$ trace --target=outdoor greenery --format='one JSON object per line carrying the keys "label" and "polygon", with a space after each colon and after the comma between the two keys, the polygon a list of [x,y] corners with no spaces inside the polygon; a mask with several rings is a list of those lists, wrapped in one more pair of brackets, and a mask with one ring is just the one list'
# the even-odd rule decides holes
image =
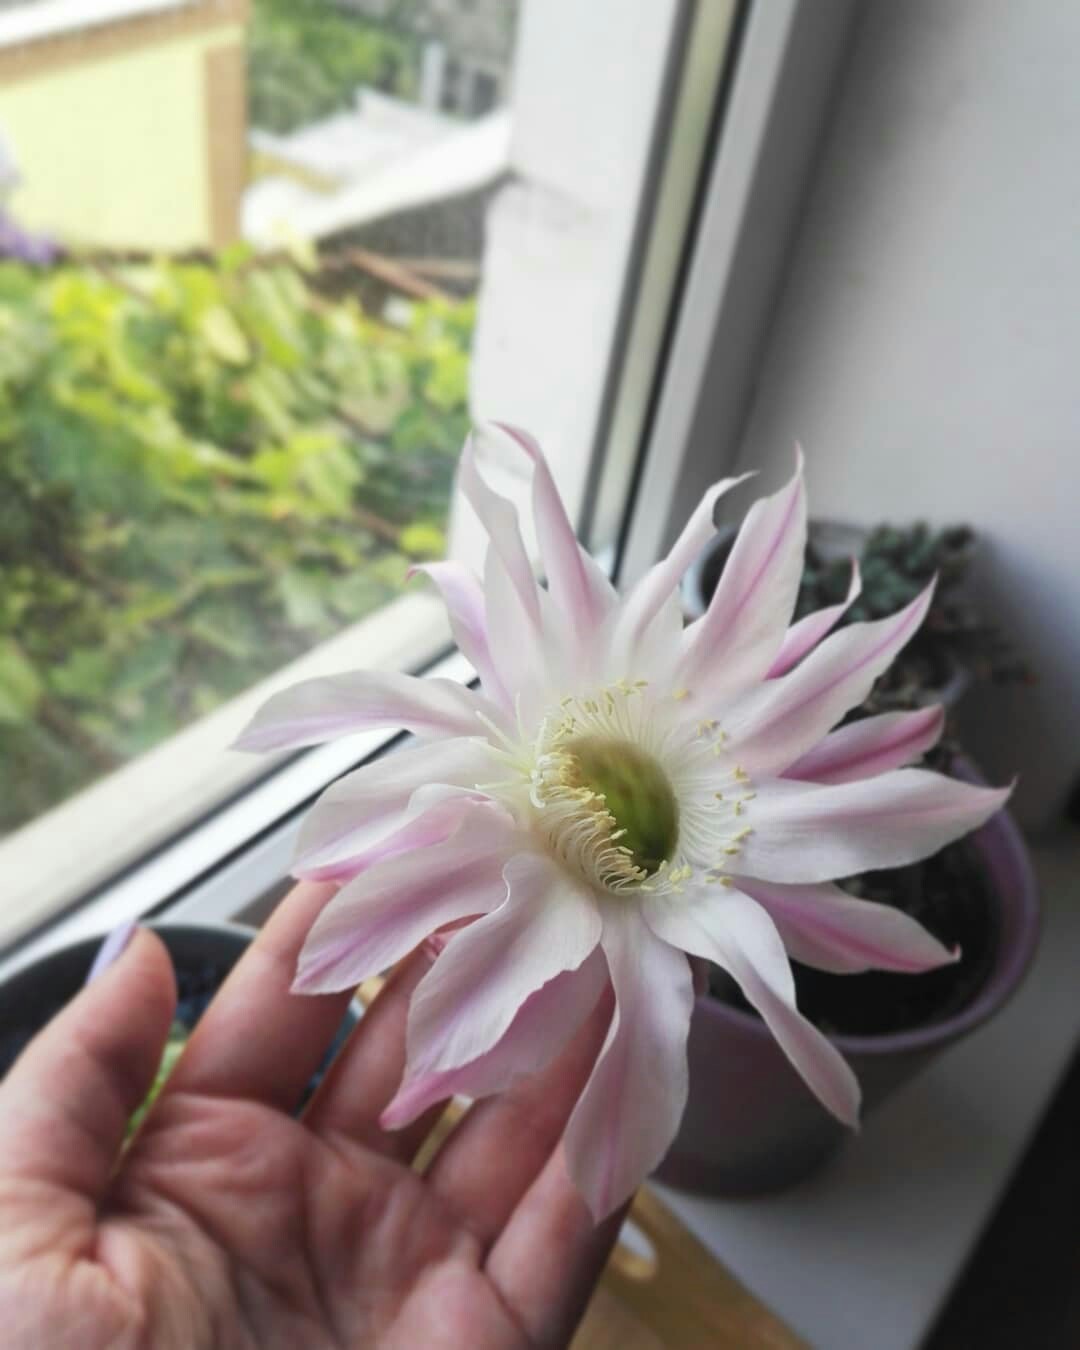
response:
{"label": "outdoor greenery", "polygon": [[256,0],[249,35],[248,80],[250,121],[254,126],[283,134],[351,105],[357,86],[370,85],[406,98],[413,94],[418,61],[411,38],[330,7],[322,0]]}
{"label": "outdoor greenery", "polygon": [[410,559],[440,554],[453,467],[467,427],[466,376],[472,303],[417,303],[405,328],[376,322],[352,300],[326,299],[291,260],[258,261],[237,248],[212,261],[159,261],[121,265],[88,258],[39,269],[17,261],[0,262],[0,761],[5,767],[0,832],[14,828],[100,774],[158,741],[401,591]]}

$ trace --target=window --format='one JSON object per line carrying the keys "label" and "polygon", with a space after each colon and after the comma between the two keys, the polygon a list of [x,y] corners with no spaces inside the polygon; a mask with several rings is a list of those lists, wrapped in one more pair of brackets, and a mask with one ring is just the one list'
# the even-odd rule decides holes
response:
{"label": "window", "polygon": [[498,84],[495,75],[487,71],[480,70],[475,73],[473,82],[472,105],[472,110],[475,115],[481,115],[495,106],[498,93]]}
{"label": "window", "polygon": [[[737,92],[725,76],[738,27],[736,4],[662,0],[343,1],[291,0],[112,0],[88,27],[68,0],[40,0],[12,11],[26,21],[14,41],[0,28],[0,135],[5,145],[0,253],[0,765],[6,789],[0,860],[8,900],[0,916],[0,942],[29,941],[50,917],[74,907],[87,927],[160,903],[241,857],[248,881],[282,874],[281,822],[380,739],[324,748],[270,767],[223,749],[266,692],[308,674],[378,664],[420,670],[443,658],[463,676],[434,598],[404,580],[409,562],[475,544],[447,511],[457,451],[471,417],[510,416],[538,434],[594,548],[616,546],[656,455],[640,456],[644,433],[663,411],[662,356],[686,325],[691,235],[716,110]],[[804,6],[787,0],[758,22],[766,79],[746,77],[744,121],[764,126]],[[447,74],[454,67],[491,73],[473,84],[477,115],[443,112]],[[716,183],[711,186],[737,218],[747,194]]]}

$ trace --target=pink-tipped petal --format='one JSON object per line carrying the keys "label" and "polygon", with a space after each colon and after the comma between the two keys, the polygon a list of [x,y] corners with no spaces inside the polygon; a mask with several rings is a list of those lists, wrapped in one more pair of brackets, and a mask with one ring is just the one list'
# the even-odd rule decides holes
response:
{"label": "pink-tipped petal", "polygon": [[666,557],[651,567],[631,589],[621,603],[613,625],[610,642],[612,667],[616,676],[630,674],[636,652],[653,637],[653,623],[665,608],[673,606],[678,622],[676,633],[681,632],[681,610],[678,599],[678,589],[682,578],[715,533],[714,510],[720,498],[752,476],[748,474],[719,481],[708,489]]}
{"label": "pink-tipped petal", "polygon": [[678,685],[688,690],[695,707],[719,707],[759,682],[772,664],[780,648],[794,608],[803,568],[806,536],[806,505],[801,452],[794,477],[779,493],[755,503],[744,520],[706,614],[686,628],[677,676]]}
{"label": "pink-tipped petal", "polygon": [[[848,1127],[858,1128],[861,1096],[859,1085],[850,1067],[829,1040],[798,1011],[788,981],[777,978],[779,961],[787,964],[782,942],[771,922],[766,930],[760,920],[768,920],[763,910],[757,907],[755,916],[745,915],[736,939],[728,942],[723,965],[737,982],[745,997],[757,1010],[793,1066],[825,1108]],[[750,928],[760,924],[761,932],[751,935]]]}
{"label": "pink-tipped petal", "polygon": [[973,787],[927,770],[899,769],[869,779],[837,785],[821,785],[778,779],[761,786],[748,817],[750,832],[742,842],[732,869],[743,875],[783,883],[804,883],[833,880],[870,870],[899,866],[929,855],[982,824],[1003,806],[1011,790]]}
{"label": "pink-tipped petal", "polygon": [[365,730],[396,727],[419,734],[443,736],[475,736],[485,734],[477,713],[495,711],[487,701],[455,681],[437,678],[420,678],[395,672],[363,670],[305,680],[268,698],[234,744],[235,749],[257,752],[277,751],[320,743]]}
{"label": "pink-tipped petal", "polygon": [[508,1088],[519,1078],[536,1073],[553,1060],[592,1011],[607,980],[606,964],[597,948],[577,970],[563,972],[529,996],[516,1013],[507,1031],[489,1052],[457,1068],[408,1076],[379,1120],[384,1129],[403,1128],[436,1103],[458,1095],[478,1099]]}
{"label": "pink-tipped petal", "polygon": [[603,571],[578,542],[546,460],[537,441],[522,429],[503,423],[493,423],[493,433],[502,435],[528,456],[533,466],[533,503],[538,543],[549,588],[557,613],[566,617],[570,633],[587,634],[601,624],[615,603],[615,591]]}
{"label": "pink-tipped petal", "polygon": [[298,993],[327,993],[351,987],[391,966],[431,933],[457,920],[489,912],[503,902],[507,888],[501,871],[515,840],[503,815],[485,806],[476,806],[453,837],[445,843],[373,866],[341,889],[316,920],[301,952],[293,988]]}
{"label": "pink-tipped petal", "polygon": [[446,841],[455,833],[475,805],[491,801],[482,793],[441,784],[430,784],[417,789],[404,810],[398,816],[394,825],[358,848],[356,840],[343,852],[339,847],[329,855],[319,855],[294,866],[294,875],[310,880],[344,882],[378,863]]}
{"label": "pink-tipped petal", "polygon": [[446,607],[454,638],[463,654],[479,675],[485,693],[501,706],[508,707],[508,701],[495,673],[490,654],[483,591],[480,581],[468,567],[454,560],[418,565],[410,573],[423,573],[436,585]]}
{"label": "pink-tipped petal", "polygon": [[944,728],[945,718],[944,709],[936,705],[912,712],[882,714],[857,721],[833,731],[786,770],[784,777],[826,784],[838,784],[874,776],[912,763],[920,758],[938,742]]}
{"label": "pink-tipped petal", "polygon": [[712,960],[734,978],[749,1003],[755,1007],[789,1060],[824,1106],[845,1124],[857,1126],[860,1092],[854,1074],[832,1044],[796,1009],[793,977],[781,937],[766,911],[753,900],[735,891],[699,895],[686,902],[680,897],[655,897],[645,907],[646,919],[659,937],[694,954]]}
{"label": "pink-tipped petal", "polygon": [[[528,725],[541,716],[568,658],[573,655],[564,644],[545,644],[543,631],[536,626],[517,602],[512,581],[500,557],[491,549],[485,563],[485,597],[488,614],[498,617],[489,630],[491,654],[497,677],[512,699],[516,713]],[[541,592],[542,607],[547,610],[550,597]]]}
{"label": "pink-tipped petal", "polygon": [[664,1156],[678,1128],[686,1102],[688,1073],[686,1044],[693,1003],[692,974],[684,953],[656,939],[633,907],[617,900],[605,913],[603,945],[617,1004],[604,1046],[568,1124],[564,1140],[569,1173],[598,1223],[627,1199]]}
{"label": "pink-tipped petal", "polygon": [[456,1068],[489,1051],[506,1032],[516,1013],[529,996],[561,972],[579,967],[600,942],[601,920],[591,895],[546,854],[519,853],[504,866],[506,898],[502,905],[457,935],[418,986],[410,1003],[407,1037],[408,1076]]}
{"label": "pink-tipped petal", "polygon": [[443,785],[472,790],[478,782],[490,776],[493,762],[486,742],[477,739],[459,738],[398,748],[337,780],[322,794],[301,825],[294,857],[294,869],[302,876],[306,867],[326,865],[364,852],[397,829],[417,790],[429,785]]}
{"label": "pink-tipped petal", "polygon": [[492,450],[490,433],[481,428],[469,435],[462,452],[459,472],[462,491],[475,512],[490,541],[490,550],[500,558],[522,611],[538,632],[541,628],[540,593],[521,533],[517,509],[510,500],[492,489],[480,471],[478,459],[481,454]]}
{"label": "pink-tipped petal", "polygon": [[861,576],[858,561],[852,558],[852,577],[846,600],[840,604],[823,608],[808,615],[788,629],[778,654],[765,678],[776,678],[791,669],[833,629],[861,593]]}
{"label": "pink-tipped petal", "polygon": [[835,973],[856,973],[873,969],[909,973],[923,972],[955,961],[958,954],[949,950],[915,920],[895,907],[857,898],[828,883],[813,885],[779,885],[735,876],[733,885],[765,907],[777,928],[789,955],[804,964]]}
{"label": "pink-tipped petal", "polygon": [[759,686],[734,708],[724,722],[732,752],[752,777],[765,777],[783,772],[816,745],[849,709],[864,701],[874,683],[918,629],[930,605],[933,584],[895,616],[879,621],[855,624],[829,636],[788,674]]}

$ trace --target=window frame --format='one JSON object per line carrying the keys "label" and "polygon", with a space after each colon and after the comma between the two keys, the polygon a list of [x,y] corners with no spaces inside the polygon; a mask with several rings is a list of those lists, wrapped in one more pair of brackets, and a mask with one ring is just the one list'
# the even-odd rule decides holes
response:
{"label": "window frame", "polygon": [[[669,540],[675,513],[688,492],[723,474],[737,457],[738,438],[830,99],[853,23],[856,0],[743,0],[724,64],[714,62],[708,117],[702,119],[702,98],[669,97],[656,143],[677,153],[652,153],[641,200],[652,203],[648,232],[632,255],[595,462],[602,468],[594,475],[584,514],[587,523],[613,501],[621,502],[617,543],[599,555],[611,574],[624,583],[641,574]],[[306,808],[333,779],[409,739],[401,735],[372,732],[299,754],[160,848],[10,947],[0,960],[0,979],[50,950],[132,919],[167,916],[170,921],[219,922],[256,914],[283,890],[296,833]],[[671,55],[680,62],[710,0],[683,0],[683,41]],[[468,682],[475,674],[459,652],[445,654],[426,673]],[[741,334],[740,359],[714,364],[713,353],[728,350]],[[710,409],[722,392],[727,412],[719,429]],[[674,166],[682,134],[694,164]],[[649,371],[647,396],[632,384]],[[683,247],[672,249],[671,230],[678,231]]]}

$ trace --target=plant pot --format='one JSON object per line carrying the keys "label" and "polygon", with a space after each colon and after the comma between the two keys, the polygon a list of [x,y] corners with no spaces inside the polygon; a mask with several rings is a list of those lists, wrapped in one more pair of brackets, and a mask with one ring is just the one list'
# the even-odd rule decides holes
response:
{"label": "plant pot", "polygon": [[[726,525],[719,528],[716,535],[687,571],[680,586],[684,615],[690,620],[700,617],[708,606],[721,568],[733,544],[738,531],[736,526]],[[829,561],[860,556],[870,531],[864,527],[848,522],[816,518],[809,523],[809,535],[818,554]],[[949,709],[958,703],[971,684],[971,671],[949,651],[940,655],[945,671],[944,676],[919,692],[919,702],[926,704],[940,704]]]}
{"label": "plant pot", "polygon": [[[53,952],[19,971],[0,986],[0,1079],[4,1076],[25,1045],[83,986],[102,939],[94,937]],[[258,930],[235,924],[190,925],[162,923],[150,925],[164,942],[172,959],[180,996],[176,1019],[191,1030],[205,1006],[251,943]],[[356,1011],[350,1007],[324,1061],[304,1096],[309,1095],[338,1046],[358,1019]]]}
{"label": "plant pot", "polygon": [[[688,1044],[690,1088],[687,1106],[677,1137],[657,1173],[660,1180],[682,1188],[727,1195],[764,1193],[790,1186],[820,1167],[850,1133],[815,1100],[758,1017],[704,994],[696,1000]],[[969,838],[986,868],[997,909],[998,943],[984,981],[961,1010],[941,1020],[902,1032],[877,1036],[836,1035],[829,1038],[850,1063],[862,1084],[865,1116],[945,1048],[988,1021],[1012,996],[1030,963],[1038,937],[1038,902],[1034,877],[1025,843],[1009,814],[1003,809]],[[974,783],[982,780],[970,765],[962,762],[955,765],[956,775]]]}

